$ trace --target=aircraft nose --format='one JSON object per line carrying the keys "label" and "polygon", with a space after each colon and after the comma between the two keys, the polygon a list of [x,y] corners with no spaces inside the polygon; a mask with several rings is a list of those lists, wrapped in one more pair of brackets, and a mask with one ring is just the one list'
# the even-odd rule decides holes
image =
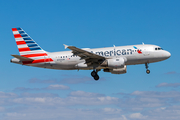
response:
{"label": "aircraft nose", "polygon": [[171,56],[171,53],[167,51],[166,51],[164,55],[168,58]]}

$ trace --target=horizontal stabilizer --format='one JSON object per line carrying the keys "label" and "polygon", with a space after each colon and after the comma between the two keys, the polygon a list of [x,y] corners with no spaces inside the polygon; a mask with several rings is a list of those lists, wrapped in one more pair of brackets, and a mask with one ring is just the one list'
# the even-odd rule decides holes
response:
{"label": "horizontal stabilizer", "polygon": [[34,61],[34,59],[29,58],[18,55],[10,55],[22,61]]}

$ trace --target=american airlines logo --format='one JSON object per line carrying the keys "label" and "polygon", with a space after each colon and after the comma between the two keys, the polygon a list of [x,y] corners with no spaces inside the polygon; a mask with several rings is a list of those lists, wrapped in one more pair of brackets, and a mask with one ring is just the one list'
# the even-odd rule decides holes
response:
{"label": "american airlines logo", "polygon": [[91,51],[92,53],[102,56],[107,56],[105,57],[111,56],[115,56],[126,55],[130,55],[134,52],[139,52],[137,53],[142,54],[141,50],[137,49],[138,50],[134,49],[136,50],[129,49],[115,50],[116,49],[109,51],[101,51],[95,52]]}

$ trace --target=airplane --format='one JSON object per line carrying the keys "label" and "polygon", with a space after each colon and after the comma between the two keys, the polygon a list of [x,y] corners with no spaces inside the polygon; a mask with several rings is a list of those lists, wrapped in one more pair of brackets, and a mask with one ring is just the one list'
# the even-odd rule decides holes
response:
{"label": "airplane", "polygon": [[117,46],[101,48],[92,49],[88,48],[81,49],[74,46],[69,46],[64,44],[65,49],[67,48],[71,50],[71,51],[52,52],[48,52],[42,49],[22,28],[12,28],[12,29],[14,36],[20,55],[11,55],[15,58],[11,59],[11,62],[23,65],[43,68],[63,70],[92,70],[91,75],[94,79],[95,80],[99,80],[99,76],[98,73],[102,68],[104,72],[109,72],[113,74],[123,74],[127,72],[127,65],[145,64],[146,72],[148,74],[151,72],[148,68],[148,64],[151,63],[162,61],[167,59],[171,56],[170,52],[167,51],[156,45],[145,44],[135,45],[121,46]]}

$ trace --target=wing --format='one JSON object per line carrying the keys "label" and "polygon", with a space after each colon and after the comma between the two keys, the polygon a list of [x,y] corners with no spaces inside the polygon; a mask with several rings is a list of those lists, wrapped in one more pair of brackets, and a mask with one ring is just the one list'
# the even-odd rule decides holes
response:
{"label": "wing", "polygon": [[68,49],[69,47],[70,51],[71,49],[73,54],[78,56],[82,59],[85,59],[86,63],[86,64],[90,65],[95,64],[101,64],[106,58],[102,56],[94,54],[94,53],[81,49],[74,46],[68,46],[64,44],[66,50],[67,47]]}

